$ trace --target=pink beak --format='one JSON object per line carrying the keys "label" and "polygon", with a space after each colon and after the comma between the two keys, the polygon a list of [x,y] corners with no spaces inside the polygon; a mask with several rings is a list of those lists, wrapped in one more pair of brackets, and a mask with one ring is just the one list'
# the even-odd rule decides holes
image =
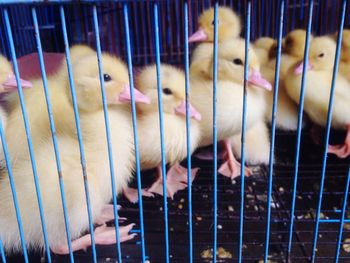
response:
{"label": "pink beak", "polygon": [[[18,87],[15,75],[13,74],[11,74],[7,76],[7,78],[4,83],[2,83],[3,86],[6,91],[11,91],[17,89]],[[26,80],[20,79],[20,84],[22,88],[32,88],[32,83]]]}
{"label": "pink beak", "polygon": [[[201,119],[201,115],[190,103],[189,105],[189,117],[193,118],[198,121],[202,120]],[[177,114],[186,116],[186,101],[182,101],[180,105],[175,108],[175,113]]]}
{"label": "pink beak", "polygon": [[[298,75],[302,74],[303,70],[304,63],[302,61],[299,65],[298,64],[294,70],[294,74],[296,75]],[[314,68],[313,67],[312,65],[308,63],[306,69],[306,70],[310,70]]]}
{"label": "pink beak", "polygon": [[198,30],[189,37],[188,41],[189,43],[196,42],[204,41],[208,39],[208,36],[203,29],[199,28],[201,29]]}
{"label": "pink beak", "polygon": [[[119,102],[124,103],[129,102],[131,101],[130,86],[125,84],[124,89],[119,95]],[[141,103],[150,104],[150,98],[145,95],[136,89],[134,87],[134,95],[135,103]]]}
{"label": "pink beak", "polygon": [[272,86],[270,82],[263,78],[260,72],[261,71],[254,70],[250,70],[249,76],[248,79],[248,83],[249,83],[253,85],[258,86],[267,90],[272,90]]}

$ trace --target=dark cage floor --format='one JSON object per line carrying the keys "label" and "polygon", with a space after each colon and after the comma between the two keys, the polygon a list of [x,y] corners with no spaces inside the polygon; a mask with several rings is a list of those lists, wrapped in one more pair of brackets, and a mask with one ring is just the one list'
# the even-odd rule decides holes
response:
{"label": "dark cage floor", "polygon": [[[315,212],[317,205],[321,172],[322,147],[312,143],[309,132],[303,132],[295,215],[296,215],[291,258],[291,262],[309,262],[313,238]],[[275,159],[271,208],[270,262],[287,262],[285,258],[288,240],[288,234],[294,169],[295,133],[278,132],[276,138]],[[266,228],[266,207],[268,180],[268,168],[264,166],[253,167],[254,175],[245,179],[245,193],[243,262],[259,262],[263,259]],[[212,162],[193,159],[193,167],[201,167],[200,171],[193,183],[193,244],[194,262],[212,262],[213,228],[213,193]],[[232,262],[236,259],[239,234],[240,178],[233,181],[218,174],[218,246],[220,250],[218,254],[218,262]],[[188,216],[187,189],[176,194],[173,200],[168,199],[170,254],[170,262],[186,262],[188,258]],[[163,200],[160,195],[153,198],[143,197],[146,253],[149,262],[165,262]],[[339,219],[348,168],[348,160],[341,160],[329,155],[323,198],[321,219]],[[316,262],[333,262],[338,232],[338,223],[321,222],[320,226]],[[132,241],[122,244],[122,250],[124,262],[140,262],[141,246],[138,237]],[[136,222],[138,228],[139,213],[137,204],[133,205],[123,198],[119,198],[119,203],[123,208],[119,216],[127,217],[129,222]],[[97,247],[98,262],[117,262],[115,246]],[[75,252],[75,262],[91,262],[91,249],[86,252]],[[339,262],[350,262],[350,251],[342,245]],[[343,240],[350,238],[350,223],[344,225]],[[69,262],[69,258],[62,256],[54,256],[54,262]],[[18,256],[10,258],[9,262],[22,262],[22,257]],[[45,261],[39,255],[32,255],[33,262]],[[338,140],[341,136],[332,133],[332,140]]]}

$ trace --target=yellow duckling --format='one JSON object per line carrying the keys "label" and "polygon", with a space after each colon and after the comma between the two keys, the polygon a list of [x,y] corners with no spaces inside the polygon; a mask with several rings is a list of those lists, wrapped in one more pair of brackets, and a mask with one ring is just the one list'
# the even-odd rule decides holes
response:
{"label": "yellow duckling", "polygon": [[[306,80],[305,99],[304,109],[312,121],[321,126],[325,126],[327,117],[328,105],[332,79],[336,45],[334,41],[329,37],[318,37],[313,39],[310,45],[309,58],[309,64],[306,66],[308,71]],[[332,127],[338,129],[347,129],[347,135],[343,145],[330,145],[327,152],[335,154],[340,158],[347,158],[350,154],[350,110],[349,106],[350,100],[350,85],[342,75],[338,74],[337,76],[334,96],[334,100],[332,120]],[[286,89],[291,98],[298,104],[301,85],[301,75],[303,68],[303,64],[301,61],[296,67],[292,67],[288,73],[286,79]]]}
{"label": "yellow duckling", "polygon": [[[95,244],[112,244],[116,242],[114,227],[107,227],[104,223],[113,218],[110,205],[106,207],[112,197],[110,172],[101,95],[99,75],[96,54],[82,58],[72,65],[85,152],[87,177],[89,182],[89,191],[91,202],[92,219],[95,224],[104,224],[95,230]],[[84,185],[78,142],[76,135],[72,104],[70,94],[68,76],[49,78],[48,83],[50,89],[53,115],[57,129],[56,134],[60,153],[62,168],[61,175],[64,183],[72,244],[73,250],[86,249],[91,244],[89,235],[81,236],[89,227],[86,205]],[[31,128],[35,128],[32,134],[37,168],[50,247],[55,253],[62,254],[68,253],[56,163],[52,142],[48,135],[49,127],[46,106],[42,87],[38,82],[32,92],[25,92],[25,96]],[[130,115],[130,92],[128,84],[128,71],[123,62],[106,54],[102,54],[102,60],[104,71],[103,77],[109,114],[111,138],[117,194],[121,192],[131,178],[134,167],[134,161],[132,131]],[[21,153],[19,159],[14,159],[12,163],[15,183],[17,189],[18,201],[23,223],[24,236],[28,247],[32,249],[44,250],[44,244],[29,155]],[[4,176],[0,182],[0,197],[2,201],[0,205],[0,236],[6,251],[20,251],[20,239],[11,194],[8,177]],[[15,156],[16,151],[26,152],[24,129],[23,123],[13,121],[19,113],[18,106],[12,111],[9,119],[7,131],[16,131],[17,137],[9,137],[9,148],[11,157]],[[134,224],[120,228],[120,240],[125,241],[135,236],[127,234]],[[148,102],[148,98],[139,92],[135,92],[136,102]]]}

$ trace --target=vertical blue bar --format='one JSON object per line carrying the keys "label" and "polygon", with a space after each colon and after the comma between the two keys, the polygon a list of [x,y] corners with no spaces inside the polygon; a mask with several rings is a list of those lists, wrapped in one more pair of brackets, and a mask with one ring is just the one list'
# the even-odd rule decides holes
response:
{"label": "vertical blue bar", "polygon": [[[22,251],[24,258],[25,263],[29,263],[25,239],[24,237],[23,226],[21,219],[20,211],[19,208],[18,203],[17,194],[13,177],[12,171],[7,145],[3,128],[3,122],[1,118],[0,121],[0,133],[3,151],[4,152],[5,160],[9,178],[12,194],[15,210],[20,236],[21,243],[22,247]],[[4,261],[4,253],[2,253],[3,263],[6,262],[6,258]],[[7,12],[7,9],[5,7],[4,12]],[[18,80],[17,83],[19,83]]]}
{"label": "vertical blue bar", "polygon": [[[34,25],[38,54],[42,76],[43,83],[45,94],[46,104],[47,102],[48,115],[50,123],[50,127],[52,135],[55,155],[56,159],[56,163],[58,175],[60,175],[62,171],[61,169],[60,156],[57,142],[56,133],[53,117],[51,104],[50,101],[50,97],[48,89],[48,85],[46,76],[46,72],[44,64],[44,60],[43,56],[39,29],[36,10],[33,6],[32,11],[32,17]],[[46,253],[48,258],[48,261],[51,262],[51,258],[49,244],[48,240],[47,235],[46,225],[43,218],[41,218],[43,225],[43,230],[46,249]],[[43,214],[43,207],[39,203],[40,214]]]}
{"label": "vertical blue bar", "polygon": [[213,155],[214,153],[213,168],[214,191],[213,202],[213,259],[213,263],[216,263],[217,259],[217,252],[216,254],[217,248],[217,211],[218,210],[217,203],[217,169],[218,171],[217,164],[217,127],[217,89],[218,71],[217,67],[218,63],[218,1],[216,0],[214,7],[214,36],[213,59],[214,57],[213,64],[213,122]]}
{"label": "vertical blue bar", "polygon": [[162,161],[161,161],[163,181],[163,191],[164,213],[165,247],[165,252],[166,262],[169,263],[169,241],[168,218],[167,196],[166,183],[166,164],[165,149],[164,138],[163,115],[162,93],[161,78],[160,52],[159,39],[159,33],[158,10],[158,4],[154,2],[154,22],[155,40],[156,56],[157,78],[158,100],[159,120],[160,128],[161,150]]}
{"label": "vertical blue bar", "polygon": [[42,203],[42,199],[39,182],[34,154],[32,142],[26,109],[23,93],[22,87],[20,82],[20,78],[17,61],[13,40],[11,27],[8,15],[7,8],[5,8],[4,13],[5,23],[10,47],[11,55],[13,66],[15,73],[18,88],[18,92],[23,118],[28,145],[31,162],[32,169],[35,186],[37,197],[42,228],[43,232],[44,240],[47,252],[49,254],[49,245],[48,241],[43,209]]}
{"label": "vertical blue bar", "polygon": [[337,244],[334,262],[337,263],[338,263],[339,259],[340,252],[340,248],[342,241],[343,228],[346,214],[347,199],[348,197],[350,181],[350,167],[348,170],[347,180],[345,188],[344,195],[343,203],[341,213],[341,217],[339,225],[338,235],[337,240]]}
{"label": "vertical blue bar", "polygon": [[[80,124],[78,108],[76,98],[75,89],[71,64],[70,57],[69,45],[67,33],[66,23],[64,10],[63,6],[60,6],[60,14],[64,41],[66,60],[68,72],[69,81],[72,100],[73,107],[74,111],[74,116],[77,130],[77,134],[79,145],[80,154],[83,173],[83,177],[87,179],[85,158],[83,146],[82,139]],[[89,227],[91,230],[91,211],[89,210],[90,206],[89,192],[88,187],[87,180],[84,180],[85,194],[86,194],[88,214],[89,220]],[[92,248],[94,249],[94,234],[92,230],[91,235]]]}
{"label": "vertical blue bar", "polygon": [[267,263],[269,254],[270,229],[271,221],[271,200],[273,181],[273,171],[274,157],[275,141],[276,119],[277,110],[278,94],[279,86],[280,70],[281,54],[281,50],[284,20],[284,7],[286,1],[282,0],[280,6],[279,18],[278,40],[277,44],[276,69],[274,83],[274,88],[273,101],[271,131],[271,140],[269,158],[269,168],[268,183],[267,206],[266,234],[265,239],[265,246],[264,263]]}
{"label": "vertical blue bar", "polygon": [[[6,258],[4,248],[2,243],[0,239],[0,252],[2,263],[6,263]],[[0,121],[2,121],[1,119]]]}
{"label": "vertical blue bar", "polygon": [[115,188],[115,180],[114,163],[112,149],[112,145],[109,126],[108,110],[107,105],[105,91],[103,75],[103,67],[101,59],[102,55],[101,54],[101,50],[99,30],[98,20],[97,13],[96,4],[93,7],[93,18],[95,34],[96,42],[97,60],[98,58],[99,74],[100,82],[103,107],[105,123],[107,143],[110,169],[111,177],[112,196],[113,200],[114,216],[114,221],[116,233],[117,246],[118,258],[118,262],[122,263],[122,258],[120,241],[119,234],[119,226],[117,208],[117,196]]}
{"label": "vertical blue bar", "polygon": [[299,160],[300,152],[301,134],[303,117],[303,113],[305,92],[306,70],[306,66],[308,63],[308,59],[310,40],[311,29],[312,23],[313,5],[313,1],[311,0],[310,1],[308,13],[308,22],[305,42],[305,46],[303,64],[303,69],[301,87],[299,103],[298,121],[297,136],[296,146],[295,161],[294,178],[292,192],[292,203],[290,213],[289,239],[288,240],[288,251],[287,255],[289,258],[291,251],[292,247],[292,243],[294,220],[295,204],[296,200],[297,184],[298,176]]}
{"label": "vertical blue bar", "polygon": [[[321,180],[319,192],[319,197],[317,209],[316,214],[316,219],[312,247],[312,251],[311,262],[315,262],[318,235],[320,215],[321,210],[322,206],[322,201],[327,162],[327,156],[329,139],[332,117],[333,106],[334,100],[334,94],[336,86],[336,80],[338,72],[341,49],[342,38],[345,19],[346,8],[346,4],[347,0],[343,0],[342,3],[341,15],[341,19],[338,34],[336,51],[334,63],[332,81],[328,109],[326,127],[326,135],[324,141],[324,150],[322,167]],[[346,204],[347,195],[344,195],[345,203]],[[342,220],[341,224],[343,224],[344,218],[342,216]]]}
{"label": "vertical blue bar", "polygon": [[192,170],[191,158],[190,137],[190,126],[189,107],[189,103],[190,96],[189,92],[190,88],[189,69],[189,56],[188,33],[188,1],[185,1],[183,6],[184,24],[184,43],[185,51],[184,55],[185,67],[185,77],[186,87],[185,85],[186,93],[186,124],[187,146],[187,158],[188,192],[188,213],[189,235],[189,262],[192,263],[193,261],[193,237],[192,214],[192,183],[191,168]]}
{"label": "vertical blue bar", "polygon": [[137,122],[136,109],[134,95],[134,89],[133,70],[131,50],[130,44],[129,23],[128,7],[126,3],[123,4],[124,14],[124,20],[125,32],[127,55],[128,69],[129,75],[130,89],[131,99],[132,117],[134,137],[135,156],[136,172],[137,181],[138,187],[139,213],[140,221],[141,239],[142,257],[142,262],[144,263],[146,259],[145,252],[144,228],[143,210],[142,189],[141,177],[140,170],[141,170],[140,165],[139,147],[138,140],[138,131]]}
{"label": "vertical blue bar", "polygon": [[244,76],[244,81],[243,104],[242,128],[241,143],[241,176],[240,199],[240,215],[239,230],[240,236],[239,234],[238,258],[238,262],[241,263],[242,261],[243,234],[244,212],[244,195],[245,177],[244,173],[245,165],[244,166],[245,160],[245,141],[246,119],[247,97],[247,89],[249,70],[249,48],[250,40],[251,18],[251,2],[250,0],[247,2],[246,15],[246,21],[245,26],[246,24],[245,45],[245,53]]}

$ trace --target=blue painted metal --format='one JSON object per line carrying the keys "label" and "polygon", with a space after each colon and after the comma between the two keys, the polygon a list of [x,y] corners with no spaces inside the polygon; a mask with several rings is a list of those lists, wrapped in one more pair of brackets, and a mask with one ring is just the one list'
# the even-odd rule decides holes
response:
{"label": "blue painted metal", "polygon": [[218,163],[217,150],[217,90],[218,70],[217,66],[218,62],[218,1],[216,1],[214,7],[214,36],[213,59],[214,57],[213,64],[213,152],[214,156],[213,165],[213,176],[214,184],[213,188],[214,192],[213,201],[213,216],[214,220],[213,225],[213,240],[214,238],[213,247],[213,262],[216,263],[217,259],[217,253],[216,255],[217,247],[217,213],[218,209],[217,198],[217,174],[218,166],[217,168]]}
{"label": "blue painted metal", "polygon": [[[34,25],[36,42],[37,42],[38,55],[40,66],[42,77],[44,90],[48,113],[53,142],[57,168],[58,176],[62,173],[61,167],[59,150],[57,141],[55,125],[54,123],[51,103],[46,74],[42,49],[39,29],[37,15],[36,10],[33,6],[32,11],[32,17]],[[46,252],[49,262],[51,262],[51,258],[48,240],[47,237],[46,226],[42,217],[43,225],[43,231],[45,239]],[[42,208],[39,204],[39,209],[43,209]]]}
{"label": "blue painted metal", "polygon": [[[3,121],[4,120],[0,119],[0,133],[2,145],[3,150],[5,158],[6,166],[8,173],[12,194],[15,210],[18,227],[19,230],[23,256],[26,263],[29,263],[28,255],[26,245],[23,229],[23,225],[22,222],[19,208],[18,204],[17,193],[14,182],[13,177],[12,171],[9,154],[6,142],[6,140],[3,127]],[[2,257],[3,263],[6,262],[6,258],[4,261],[5,255],[3,251],[2,252]],[[3,12],[7,12],[6,8]],[[16,82],[19,83],[19,81]]]}
{"label": "blue painted metal", "polygon": [[[6,263],[6,257],[3,245],[1,239],[0,241],[0,254],[2,262],[2,263]],[[0,121],[2,121],[1,119]]]}
{"label": "blue painted metal", "polygon": [[[79,148],[81,157],[81,161],[83,169],[83,176],[86,176],[86,172],[85,157],[83,160],[84,153],[82,145],[82,141],[80,124],[79,120],[78,109],[76,100],[75,89],[71,64],[70,58],[69,45],[67,33],[66,23],[64,10],[63,6],[60,6],[60,15],[63,35],[65,47],[66,60],[68,72],[69,81],[71,93],[73,105],[75,121],[76,122],[77,132],[79,144]],[[70,258],[71,262],[74,262],[71,244],[71,240],[70,236],[71,235],[67,236],[68,240],[68,244],[70,252]],[[66,213],[65,197],[63,193],[64,191],[61,190],[61,194],[63,202],[62,201],[65,215]],[[63,187],[63,182],[64,181],[60,180],[60,187]],[[66,228],[69,229],[68,222],[66,222]]]}
{"label": "blue painted metal", "polygon": [[273,101],[271,129],[271,138],[269,158],[268,190],[267,197],[267,208],[266,231],[265,242],[264,263],[267,262],[269,254],[270,228],[271,222],[271,201],[273,181],[273,168],[274,160],[275,140],[276,120],[277,108],[278,96],[280,73],[281,54],[282,48],[282,39],[284,20],[285,1],[282,0],[280,5],[278,37],[277,48],[276,64],[275,68],[277,69],[275,73]]}
{"label": "blue painted metal", "polygon": [[99,71],[100,84],[101,88],[102,100],[104,114],[106,133],[108,151],[111,179],[112,194],[114,215],[114,221],[116,233],[117,246],[118,258],[118,262],[122,263],[122,257],[120,241],[119,234],[119,227],[117,207],[117,194],[115,188],[115,176],[113,156],[112,149],[112,145],[110,133],[107,102],[106,99],[104,83],[103,74],[103,67],[101,59],[101,50],[99,30],[97,11],[96,5],[94,5],[92,10],[93,12],[93,21],[95,33],[96,45],[97,56]]}
{"label": "blue painted metal", "polygon": [[244,173],[245,167],[245,138],[246,126],[247,104],[247,93],[249,70],[249,50],[250,40],[251,18],[251,1],[249,0],[246,6],[246,14],[245,29],[246,27],[245,36],[245,50],[244,77],[243,108],[242,122],[241,147],[241,170],[240,168],[241,175],[240,198],[240,210],[239,231],[239,235],[238,256],[238,262],[241,263],[242,261],[243,236],[244,212],[244,199],[245,177]]}
{"label": "blue painted metal", "polygon": [[292,192],[292,203],[290,213],[290,218],[289,235],[288,244],[287,257],[289,257],[291,252],[292,246],[293,229],[294,223],[295,204],[296,200],[297,184],[299,164],[300,151],[301,135],[303,118],[303,114],[305,91],[305,84],[307,71],[306,70],[306,66],[308,63],[308,58],[310,42],[310,38],[312,23],[313,6],[313,1],[310,1],[308,12],[308,19],[307,32],[305,41],[305,45],[303,65],[303,69],[301,87],[299,103],[298,121],[297,136],[296,146],[295,161],[294,178]]}
{"label": "blue painted metal", "polygon": [[186,87],[185,85],[186,93],[186,128],[187,150],[187,165],[188,187],[188,213],[189,235],[189,262],[192,263],[193,261],[193,239],[192,206],[192,180],[191,171],[192,167],[191,160],[191,146],[190,148],[191,143],[190,138],[191,138],[190,131],[190,124],[189,109],[190,97],[189,60],[189,54],[188,31],[188,3],[186,0],[183,7],[184,21],[184,44],[185,50],[184,57],[185,77]]}
{"label": "blue painted metal", "polygon": [[20,77],[19,72],[16,55],[14,45],[13,37],[7,8],[5,8],[3,13],[5,22],[9,44],[12,61],[18,88],[18,92],[20,103],[27,139],[30,156],[33,175],[38,203],[41,222],[46,248],[49,251],[48,241],[45,222],[44,217],[42,202],[42,198],[40,188],[37,171],[34,153],[30,131],[26,109],[23,94],[22,87],[20,81]]}
{"label": "blue painted metal", "polygon": [[160,49],[159,36],[159,32],[158,9],[158,4],[154,2],[153,11],[154,18],[155,44],[156,58],[157,80],[158,99],[159,121],[160,128],[161,150],[161,167],[163,179],[163,189],[164,223],[165,245],[165,262],[169,262],[170,255],[169,254],[169,237],[168,214],[167,198],[166,179],[166,165],[165,148],[164,139],[163,110],[162,97],[161,74]]}
{"label": "blue painted metal", "polygon": [[145,262],[146,258],[145,246],[144,233],[144,229],[143,208],[141,174],[139,150],[138,137],[138,131],[136,111],[135,101],[134,94],[134,87],[133,70],[132,59],[130,43],[129,24],[128,6],[125,4],[123,5],[124,17],[125,37],[126,41],[127,57],[129,75],[130,89],[131,99],[132,117],[134,137],[135,157],[136,173],[138,192],[139,208],[140,226],[141,242],[142,262]]}
{"label": "blue painted metal", "polygon": [[339,259],[341,243],[342,243],[342,238],[344,222],[348,220],[345,220],[346,212],[347,201],[348,197],[350,182],[350,167],[348,170],[347,181],[345,187],[343,202],[342,206],[341,217],[339,221],[339,227],[337,240],[337,244],[336,249],[334,262],[337,263],[338,263]]}
{"label": "blue painted metal", "polygon": [[[326,135],[324,141],[324,149],[322,167],[321,180],[319,192],[318,204],[316,213],[316,217],[314,233],[313,241],[312,246],[312,252],[311,261],[315,263],[318,234],[320,214],[322,206],[322,200],[324,187],[324,183],[326,172],[328,147],[331,124],[334,99],[334,94],[336,86],[336,82],[339,66],[339,62],[340,58],[342,38],[345,19],[346,8],[346,4],[348,0],[342,0],[341,18],[337,42],[337,46],[336,51],[334,63],[332,81],[328,109],[326,127]],[[344,219],[344,215],[346,207],[343,207],[342,216],[342,220]],[[347,195],[344,196],[345,201],[344,201],[346,205]],[[348,191],[348,184],[346,189]],[[341,225],[344,223],[342,222],[339,224]],[[338,240],[338,246],[340,241]]]}

